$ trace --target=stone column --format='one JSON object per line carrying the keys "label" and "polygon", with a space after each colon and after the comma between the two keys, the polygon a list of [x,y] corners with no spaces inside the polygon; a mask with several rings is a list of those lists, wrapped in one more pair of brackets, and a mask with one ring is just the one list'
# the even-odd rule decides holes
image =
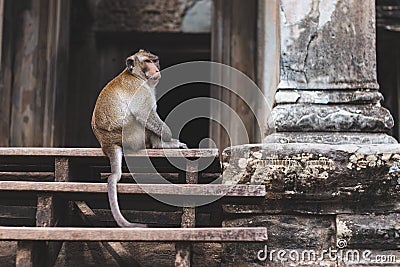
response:
{"label": "stone column", "polygon": [[274,124],[276,133],[266,137],[265,142],[291,143],[296,142],[339,144],[344,143],[363,144],[386,143],[396,143],[395,139],[386,134],[393,126],[393,118],[388,110],[379,105],[382,98],[377,81],[376,69],[375,28],[375,0],[366,0],[361,2],[357,0],[282,0],[274,2],[279,5],[278,30],[280,45],[277,49],[280,56],[280,67],[279,82],[275,98],[277,106],[273,109],[269,122]]}
{"label": "stone column", "polygon": [[[287,266],[302,264],[296,257],[283,262],[275,255],[282,250],[291,255],[299,255],[303,252],[325,248],[366,251],[371,250],[373,255],[392,254],[399,258],[398,244],[393,233],[394,223],[399,220],[400,182],[400,145],[386,133],[393,125],[393,120],[388,110],[379,106],[382,96],[379,92],[376,76],[374,0],[263,0],[266,5],[276,4],[277,21],[266,16],[271,28],[276,24],[280,35],[279,46],[274,45],[275,38],[266,39],[265,57],[269,59],[265,76],[275,72],[273,66],[279,67],[279,81],[272,87],[274,79],[267,79],[264,87],[267,96],[271,88],[279,87],[275,97],[277,105],[272,112],[276,133],[266,136],[264,144],[251,144],[229,147],[222,152],[223,184],[264,184],[267,192],[265,203],[258,205],[224,205],[224,212],[228,215],[223,222],[223,226],[267,226],[270,239],[264,247],[259,244],[225,244],[223,255],[225,264],[272,266]],[[311,264],[315,266],[349,266],[343,259],[334,260],[326,257],[318,257]],[[280,59],[279,64],[272,64],[276,58]]]}

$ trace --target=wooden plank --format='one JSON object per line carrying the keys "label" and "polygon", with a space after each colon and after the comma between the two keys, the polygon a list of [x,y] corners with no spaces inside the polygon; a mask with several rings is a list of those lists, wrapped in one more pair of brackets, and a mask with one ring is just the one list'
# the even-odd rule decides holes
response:
{"label": "wooden plank", "polygon": [[78,211],[81,216],[82,220],[91,225],[92,226],[99,226],[98,220],[96,219],[96,215],[90,207],[83,201],[75,201],[74,203],[76,206]]}
{"label": "wooden plank", "polygon": [[[251,197],[263,197],[266,195],[265,186],[261,185],[233,185],[235,186],[209,184],[205,185],[197,184],[190,185],[182,184],[151,184],[147,185],[127,184],[118,184],[118,194],[153,194],[174,195],[207,196]],[[107,193],[107,183],[76,183],[70,182],[66,183],[62,182],[26,182],[0,181],[0,191],[11,191],[26,192],[28,191],[54,193]]]}
{"label": "wooden plank", "polygon": [[[10,148],[0,147],[0,156],[40,156],[63,157],[105,157],[105,156],[100,148],[60,148],[38,147],[8,147]],[[161,157],[194,158],[219,158],[218,149],[148,149],[146,150],[141,150],[137,152],[133,153],[128,153],[124,156],[131,157]]]}
{"label": "wooden plank", "polygon": [[[165,179],[177,181],[179,178],[179,173],[161,173],[162,177],[167,178]],[[154,179],[155,175],[154,173],[140,173],[140,177],[150,181]],[[133,178],[131,173],[122,173],[121,175],[121,179],[125,179],[133,181],[132,180]],[[112,174],[109,172],[107,173],[100,173],[101,180],[102,179],[106,179]],[[206,178],[211,179],[214,177],[210,175],[207,176],[203,176]],[[156,179],[158,179],[155,181],[158,181],[159,177],[157,173]],[[0,172],[0,176],[1,178],[1,174]]]}
{"label": "wooden plank", "polygon": [[[179,226],[181,221],[182,211],[170,211],[166,212],[160,211],[147,211],[139,210],[141,211],[131,210],[123,210],[124,216],[128,219],[134,220],[141,223],[147,224],[170,225]],[[75,201],[82,219],[94,226],[115,225],[115,221],[112,216],[110,209],[92,209],[83,201]],[[209,218],[208,214],[204,214],[201,218],[204,225],[208,222]]]}
{"label": "wooden plank", "polygon": [[0,218],[7,219],[21,219],[19,218],[28,219],[35,218],[36,209],[34,207],[24,206],[16,206],[0,205]]}
{"label": "wooden plank", "polygon": [[[140,223],[157,225],[165,227],[167,225],[179,227],[181,222],[182,212],[180,211],[174,211],[176,212],[168,211],[163,212],[161,211],[144,211],[124,210],[123,212],[126,218],[131,220],[131,221],[135,220]],[[210,214],[206,213],[198,214],[196,220],[198,224],[205,226],[210,226]],[[115,222],[109,210],[95,210],[97,215],[101,216],[104,215],[103,219],[104,221]]]}
{"label": "wooden plank", "polygon": [[56,227],[40,228],[42,227],[0,227],[0,240],[10,240],[19,241],[23,240],[38,241],[118,241],[169,242],[183,241],[190,242],[262,242],[267,240],[267,230],[263,227],[248,227],[244,228],[240,227],[214,228],[78,228]]}
{"label": "wooden plank", "polygon": [[30,181],[40,181],[45,182],[43,181],[49,182],[54,180],[54,173],[52,172],[0,172],[0,180],[4,181],[6,180],[19,181],[17,180]]}

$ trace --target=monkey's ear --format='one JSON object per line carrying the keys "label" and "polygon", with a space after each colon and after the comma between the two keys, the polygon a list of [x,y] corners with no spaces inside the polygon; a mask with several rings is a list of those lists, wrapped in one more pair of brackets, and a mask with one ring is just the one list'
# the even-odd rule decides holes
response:
{"label": "monkey's ear", "polygon": [[127,58],[126,61],[126,65],[129,70],[132,71],[135,65],[135,61],[133,57],[134,56],[131,56]]}

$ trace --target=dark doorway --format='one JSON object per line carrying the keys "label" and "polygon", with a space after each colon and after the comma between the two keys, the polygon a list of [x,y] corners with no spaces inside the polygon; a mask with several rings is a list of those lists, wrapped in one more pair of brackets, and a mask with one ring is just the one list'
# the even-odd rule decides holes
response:
{"label": "dark doorway", "polygon": [[380,90],[384,97],[383,106],[389,109],[394,119],[395,124],[390,133],[394,137],[399,141],[399,123],[398,125],[400,109],[399,103],[400,91],[400,53],[399,49],[400,45],[400,32],[388,31],[379,27],[377,30],[377,66],[378,82],[380,86]]}

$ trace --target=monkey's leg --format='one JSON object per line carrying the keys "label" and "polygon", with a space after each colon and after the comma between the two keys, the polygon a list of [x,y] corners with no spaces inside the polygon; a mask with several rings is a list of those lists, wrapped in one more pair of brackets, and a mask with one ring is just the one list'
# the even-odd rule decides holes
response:
{"label": "monkey's leg", "polygon": [[109,158],[111,167],[111,174],[108,178],[108,194],[109,202],[112,214],[118,226],[123,227],[148,227],[144,224],[134,223],[127,221],[121,213],[118,202],[117,187],[117,182],[121,179],[122,169],[122,148],[118,146],[114,146],[107,154]]}

